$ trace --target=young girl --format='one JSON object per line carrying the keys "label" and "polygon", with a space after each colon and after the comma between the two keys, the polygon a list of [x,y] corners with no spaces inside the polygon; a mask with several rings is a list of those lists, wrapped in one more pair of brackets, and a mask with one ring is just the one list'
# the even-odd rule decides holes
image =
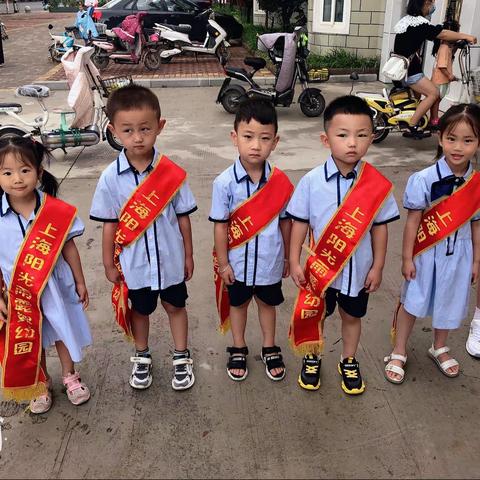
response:
{"label": "young girl", "polygon": [[[404,196],[404,207],[409,210],[403,238],[402,273],[405,279],[401,297],[401,304],[397,313],[396,340],[392,354],[386,357],[385,377],[388,381],[398,384],[403,382],[405,373],[403,368],[407,360],[406,345],[417,316],[432,316],[434,333],[433,344],[427,352],[443,374],[449,377],[456,377],[459,373],[459,363],[449,355],[449,349],[446,345],[449,331],[458,328],[467,313],[471,283],[477,280],[480,258],[480,202],[474,198],[478,189],[471,163],[479,147],[480,131],[480,108],[472,104],[461,104],[451,108],[440,118],[438,161],[432,166],[412,175],[409,179]],[[433,210],[423,217],[425,210],[434,205],[439,205],[451,195],[459,193],[448,208]],[[457,189],[468,181],[464,189],[470,196],[466,199]],[[441,241],[421,252],[433,239]],[[453,232],[453,226],[456,221],[461,225]],[[414,246],[419,254],[414,256]],[[465,214],[467,210],[474,213]]]}
{"label": "young girl", "polygon": [[[35,391],[44,378],[46,392],[30,400],[30,411],[35,414],[44,413],[50,409],[52,402],[52,381],[46,370],[45,348],[55,344],[61,362],[63,381],[69,401],[76,406],[90,399],[90,393],[74,368],[74,363],[82,360],[82,348],[91,343],[91,335],[87,319],[83,311],[88,305],[88,296],[78,251],[72,238],[83,234],[84,226],[75,215],[74,208],[55,198],[58,188],[57,180],[41,166],[47,155],[43,145],[31,139],[15,137],[0,140],[0,246],[0,289],[4,291],[0,299],[0,330],[7,355],[2,359],[3,379],[2,386],[7,390],[7,376],[11,376],[14,385],[10,385],[12,391],[18,390],[15,379],[25,375],[25,366],[29,360],[27,355],[32,349],[35,342],[26,340],[41,339],[41,360],[33,355],[34,380],[28,385]],[[36,312],[42,318],[33,300],[29,303],[35,293],[34,276],[40,278],[45,263],[51,262],[56,248],[58,256],[40,298],[43,320],[33,324]],[[70,226],[63,229],[63,238],[60,226],[65,215],[67,211],[71,217]],[[47,201],[66,210],[46,211]],[[8,300],[12,302],[12,315],[7,320]],[[47,225],[42,228],[37,212]],[[39,360],[41,369],[35,375]],[[24,322],[14,327],[14,321]],[[15,360],[20,358],[20,363],[15,364]],[[40,354],[40,344],[36,349]],[[32,394],[23,398],[32,398]],[[17,277],[24,281],[16,281]]]}

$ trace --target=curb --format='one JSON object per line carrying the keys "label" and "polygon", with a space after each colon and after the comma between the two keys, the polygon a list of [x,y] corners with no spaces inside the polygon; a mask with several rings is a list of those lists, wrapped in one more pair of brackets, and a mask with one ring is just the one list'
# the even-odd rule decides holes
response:
{"label": "curb", "polygon": [[[135,82],[143,86],[150,88],[170,88],[193,87],[210,87],[221,86],[225,78],[222,77],[171,78],[159,79],[139,78],[134,78]],[[52,90],[68,90],[68,86],[66,80],[55,81],[41,80],[36,81],[48,87]],[[329,80],[333,83],[342,83],[351,82],[349,75],[332,75]],[[273,85],[275,78],[272,76],[266,76],[264,77],[259,77],[255,80],[260,86]],[[359,74],[359,81],[370,82],[377,81],[377,74]],[[311,82],[313,88],[315,83]]]}

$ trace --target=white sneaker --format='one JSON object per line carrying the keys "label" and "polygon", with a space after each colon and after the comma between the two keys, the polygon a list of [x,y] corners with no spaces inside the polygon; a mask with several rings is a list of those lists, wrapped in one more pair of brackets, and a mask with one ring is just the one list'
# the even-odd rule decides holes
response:
{"label": "white sneaker", "polygon": [[466,349],[469,354],[474,357],[480,358],[480,319],[473,319],[471,323],[469,335],[466,342]]}

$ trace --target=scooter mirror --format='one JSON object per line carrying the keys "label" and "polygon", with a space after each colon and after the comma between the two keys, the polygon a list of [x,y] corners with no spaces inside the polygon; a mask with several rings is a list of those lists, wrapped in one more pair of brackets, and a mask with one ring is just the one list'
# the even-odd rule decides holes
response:
{"label": "scooter mirror", "polygon": [[359,80],[359,75],[355,72],[353,72],[351,73],[349,78],[353,81]]}
{"label": "scooter mirror", "polygon": [[54,28],[52,24],[48,24],[48,29],[50,30]]}

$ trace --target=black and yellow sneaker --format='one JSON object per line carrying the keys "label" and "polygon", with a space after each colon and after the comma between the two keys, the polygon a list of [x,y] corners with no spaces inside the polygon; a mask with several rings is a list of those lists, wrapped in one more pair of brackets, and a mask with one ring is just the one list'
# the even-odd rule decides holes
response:
{"label": "black and yellow sneaker", "polygon": [[318,390],[320,387],[320,375],[321,359],[313,354],[307,354],[303,359],[303,363],[302,367],[301,372],[298,378],[298,383],[301,388],[308,390]]}
{"label": "black and yellow sneaker", "polygon": [[360,372],[359,364],[355,357],[346,358],[338,364],[338,370],[342,378],[342,383],[341,385],[344,392],[350,395],[355,395],[362,394],[365,390],[365,385],[362,379]]}

